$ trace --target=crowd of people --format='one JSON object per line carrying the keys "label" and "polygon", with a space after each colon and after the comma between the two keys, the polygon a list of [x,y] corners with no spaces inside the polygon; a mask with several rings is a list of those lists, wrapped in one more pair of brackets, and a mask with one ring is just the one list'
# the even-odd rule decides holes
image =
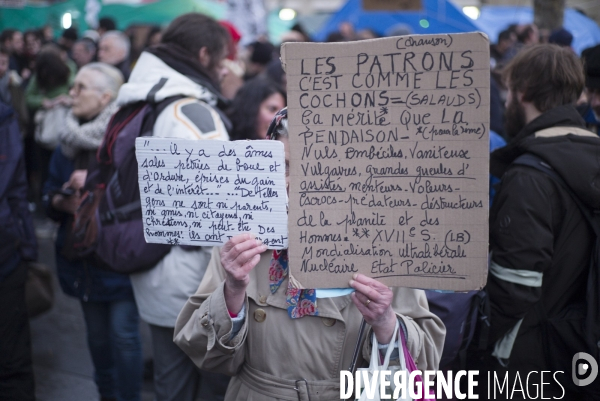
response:
{"label": "crowd of people", "polygon": [[[42,211],[59,226],[55,239],[56,270],[62,291],[80,301],[86,325],[88,345],[94,366],[94,377],[101,400],[140,401],[143,365],[139,318],[149,324],[152,337],[154,387],[157,401],[297,399],[339,399],[339,375],[356,357],[359,365],[369,361],[373,335],[382,356],[399,346],[391,338],[403,342],[419,369],[476,369],[510,373],[555,370],[566,361],[551,355],[562,330],[561,319],[573,319],[574,305],[585,304],[590,261],[596,236],[579,207],[599,210],[600,45],[584,51],[580,59],[570,47],[572,35],[562,28],[542,37],[535,25],[514,25],[507,28],[490,48],[490,195],[490,264],[486,292],[489,302],[487,345],[478,344],[468,358],[446,357],[444,316],[436,315],[436,302],[451,304],[452,293],[434,297],[421,290],[388,287],[361,274],[351,279],[352,294],[316,300],[314,290],[295,291],[289,286],[287,252],[271,252],[249,235],[237,235],[220,248],[169,246],[149,269],[129,275],[113,272],[93,257],[81,257],[74,248],[74,217],[89,189],[89,177],[106,154],[110,159],[115,142],[103,140],[109,133],[135,119],[139,104],[150,104],[157,115],[141,126],[153,136],[200,140],[281,140],[289,158],[285,73],[279,61],[278,48],[262,37],[245,48],[238,48],[241,35],[233,25],[194,12],[178,17],[165,29],[151,28],[142,48],[133,48],[131,38],[109,18],[101,18],[99,28],[80,35],[75,28],[66,29],[56,41],[50,28],[21,32],[10,28],[0,33],[0,305],[0,393],[5,400],[35,400],[34,383],[24,291],[28,262],[38,259],[32,213]],[[380,37],[372,30],[356,31],[346,22],[327,41],[338,42]],[[580,389],[566,384],[566,378],[549,386],[545,395],[577,397]],[[567,185],[521,161],[523,154],[531,154],[555,171]],[[310,41],[300,26],[295,26],[281,41]],[[370,325],[357,357],[354,352],[362,319]],[[410,35],[408,26],[395,26],[386,35]],[[586,337],[579,326],[570,337]],[[295,307],[299,301],[310,306],[301,310]]]}

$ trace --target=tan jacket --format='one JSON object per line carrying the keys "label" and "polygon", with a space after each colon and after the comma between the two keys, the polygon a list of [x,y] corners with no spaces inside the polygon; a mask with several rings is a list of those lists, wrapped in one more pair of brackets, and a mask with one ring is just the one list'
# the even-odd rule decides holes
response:
{"label": "tan jacket", "polygon": [[[205,276],[196,294],[190,298],[179,315],[176,323],[174,341],[201,369],[218,372],[233,376],[225,400],[288,400],[292,401],[307,400],[310,392],[310,401],[339,399],[340,371],[349,369],[362,317],[349,296],[317,299],[318,316],[308,316],[298,319],[289,318],[286,305],[287,278],[275,294],[270,293],[268,272],[272,252],[262,253],[260,263],[252,272],[245,305],[246,319],[241,331],[230,341],[232,325],[225,303],[223,290],[225,274],[220,261],[219,248],[215,247]],[[437,369],[444,342],[445,329],[441,321],[429,311],[424,291],[396,287],[393,308],[406,325],[408,347],[420,370]],[[370,357],[370,341],[365,341],[358,366]],[[371,330],[364,338],[371,338]]]}

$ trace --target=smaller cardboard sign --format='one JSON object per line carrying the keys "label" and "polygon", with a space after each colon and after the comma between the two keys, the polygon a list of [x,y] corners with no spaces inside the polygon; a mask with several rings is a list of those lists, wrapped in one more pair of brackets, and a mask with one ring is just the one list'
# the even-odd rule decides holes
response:
{"label": "smaller cardboard sign", "polygon": [[422,5],[421,0],[363,0],[363,9],[371,11],[380,10],[390,11],[407,10],[422,10]]}
{"label": "smaller cardboard sign", "polygon": [[136,152],[140,193],[142,207],[145,239],[150,243],[205,246],[223,245],[232,236],[243,233],[252,233],[271,249],[287,249],[287,198],[285,176],[285,160],[283,143],[276,141],[202,141],[167,138],[136,138]]}

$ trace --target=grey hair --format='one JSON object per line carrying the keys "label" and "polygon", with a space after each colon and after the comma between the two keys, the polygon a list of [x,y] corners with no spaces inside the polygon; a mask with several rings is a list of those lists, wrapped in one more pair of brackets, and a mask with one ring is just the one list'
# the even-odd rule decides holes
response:
{"label": "grey hair", "polygon": [[277,129],[277,138],[282,137],[288,137],[289,133],[288,126],[288,118],[283,118],[280,123],[278,128]]}
{"label": "grey hair", "polygon": [[124,82],[123,75],[120,70],[115,67],[105,63],[99,62],[95,62],[84,65],[79,71],[88,70],[96,72],[102,81],[94,83],[97,88],[105,92],[110,94],[113,101],[117,96],[119,89]]}
{"label": "grey hair", "polygon": [[120,31],[112,30],[114,31],[109,31],[102,35],[101,41],[107,38],[115,38],[117,43],[125,52],[125,56],[129,58],[130,50],[130,40],[127,35]]}

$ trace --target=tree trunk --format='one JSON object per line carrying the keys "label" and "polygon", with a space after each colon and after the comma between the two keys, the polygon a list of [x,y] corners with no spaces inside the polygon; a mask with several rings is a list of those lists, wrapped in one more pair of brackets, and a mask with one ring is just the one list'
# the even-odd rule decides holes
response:
{"label": "tree trunk", "polygon": [[534,21],[538,28],[552,30],[560,28],[563,26],[563,22],[565,5],[565,0],[534,0]]}

